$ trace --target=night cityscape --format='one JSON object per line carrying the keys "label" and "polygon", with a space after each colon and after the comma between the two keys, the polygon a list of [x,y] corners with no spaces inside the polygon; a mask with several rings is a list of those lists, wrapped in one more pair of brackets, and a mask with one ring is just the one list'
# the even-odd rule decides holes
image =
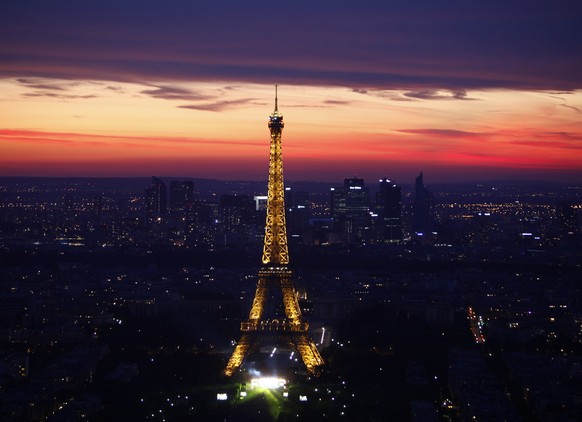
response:
{"label": "night cityscape", "polygon": [[[575,420],[581,416],[582,307],[580,287],[582,244],[580,235],[582,186],[551,183],[477,183],[429,185],[430,175],[419,174],[414,184],[348,178],[337,183],[288,183],[285,193],[291,261],[303,313],[310,322],[310,332],[327,363],[324,375],[308,381],[298,362],[291,366],[286,351],[259,357],[257,365],[275,358],[280,372],[294,374],[286,398],[270,398],[277,404],[240,398],[243,377],[231,386],[220,376],[254,294],[264,231],[266,183],[262,182],[224,182],[212,180],[49,178],[2,178],[1,221],[1,407],[3,420],[220,420],[238,415],[268,420],[301,417],[388,420],[538,420]],[[215,400],[218,393],[228,394],[227,402]],[[253,360],[243,373],[252,371]]]}
{"label": "night cityscape", "polygon": [[193,2],[26,0],[0,6],[0,421],[30,422],[178,421],[573,422],[582,420],[582,32],[582,8],[578,0],[460,2],[456,0],[392,2],[369,1]]}

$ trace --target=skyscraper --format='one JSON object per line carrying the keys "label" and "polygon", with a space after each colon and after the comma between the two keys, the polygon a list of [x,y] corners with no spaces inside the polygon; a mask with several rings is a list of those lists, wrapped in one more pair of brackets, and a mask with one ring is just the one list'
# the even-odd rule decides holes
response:
{"label": "skyscraper", "polygon": [[366,229],[369,228],[370,218],[370,209],[369,190],[364,183],[364,179],[354,177],[344,179],[344,185],[340,187],[331,188],[331,201],[330,208],[335,230],[340,232],[343,236],[343,242],[348,244],[357,243],[364,243],[367,239],[367,234]]}
{"label": "skyscraper", "polygon": [[249,196],[245,195],[222,195],[220,202],[220,211],[222,223],[224,227],[227,231],[233,231],[244,225],[254,224],[255,220],[254,203],[253,199]]}
{"label": "skyscraper", "polygon": [[397,243],[401,242],[403,238],[402,223],[402,211],[401,188],[388,178],[379,179],[379,190],[376,195],[376,209],[378,214],[379,222],[378,227],[379,231],[378,241],[385,243]]}
{"label": "skyscraper", "polygon": [[286,218],[288,235],[290,235],[292,240],[300,240],[307,225],[310,216],[309,195],[307,192],[293,190],[289,187],[285,187]]}
{"label": "skyscraper", "polygon": [[255,238],[254,231],[250,229],[256,226],[256,217],[255,204],[252,197],[245,195],[222,195],[220,201],[220,215],[222,226],[222,232],[220,238],[220,244],[227,246],[236,244],[239,245],[247,244]]}
{"label": "skyscraper", "polygon": [[412,229],[414,233],[430,233],[433,228],[434,196],[424,185],[422,171],[419,175],[415,178],[415,195],[413,205],[413,214]]}
{"label": "skyscraper", "polygon": [[160,179],[152,175],[151,184],[145,191],[146,211],[146,218],[151,221],[152,218],[167,213],[167,197],[166,184]]}
{"label": "skyscraper", "polygon": [[170,182],[169,193],[169,206],[171,211],[183,211],[191,209],[194,201],[194,183],[191,181],[177,181],[175,180]]}

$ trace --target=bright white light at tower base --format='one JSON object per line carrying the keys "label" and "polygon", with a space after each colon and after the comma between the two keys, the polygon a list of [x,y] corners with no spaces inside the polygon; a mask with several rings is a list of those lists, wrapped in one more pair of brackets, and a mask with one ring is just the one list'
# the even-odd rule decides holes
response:
{"label": "bright white light at tower base", "polygon": [[277,389],[282,387],[286,384],[286,380],[282,378],[272,377],[262,377],[258,378],[251,378],[251,387],[254,388],[258,387],[268,389]]}

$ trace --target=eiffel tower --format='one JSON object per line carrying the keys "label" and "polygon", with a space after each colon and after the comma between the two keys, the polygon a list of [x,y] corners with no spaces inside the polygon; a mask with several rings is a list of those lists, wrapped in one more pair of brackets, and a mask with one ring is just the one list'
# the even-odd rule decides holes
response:
{"label": "eiffel tower", "polygon": [[[315,344],[308,334],[308,323],[303,321],[295,288],[292,279],[292,271],[288,268],[289,260],[285,214],[283,169],[281,136],[284,125],[282,116],[278,110],[277,87],[276,87],[274,112],[270,115],[268,125],[270,132],[270,149],[267,212],[265,233],[262,258],[263,265],[258,274],[258,281],[254,298],[248,320],[241,322],[241,336],[223,372],[227,376],[231,376],[242,364],[246,357],[264,345],[278,345],[285,346],[299,354],[309,374],[319,375],[324,363]],[[284,314],[271,319],[266,318],[267,308],[273,310],[268,301],[277,290],[281,295]]]}

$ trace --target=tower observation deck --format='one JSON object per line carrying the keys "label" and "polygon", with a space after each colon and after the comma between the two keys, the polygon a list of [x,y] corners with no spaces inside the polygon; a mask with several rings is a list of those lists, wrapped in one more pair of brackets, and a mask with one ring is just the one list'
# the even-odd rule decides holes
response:
{"label": "tower observation deck", "polygon": [[[292,271],[288,268],[289,258],[285,214],[282,145],[281,137],[284,124],[282,115],[278,110],[278,99],[276,90],[274,111],[269,117],[268,125],[270,132],[270,148],[267,211],[262,260],[263,265],[259,271],[257,286],[248,319],[241,323],[241,336],[223,372],[227,376],[231,376],[242,364],[246,357],[264,345],[278,345],[289,348],[299,354],[309,373],[313,375],[319,374],[324,363],[315,344],[308,334],[308,323],[303,321],[296,291],[292,279]],[[278,308],[267,302],[274,299],[272,293],[280,293],[284,314],[279,315],[275,312],[271,315],[267,315],[267,308]]]}

